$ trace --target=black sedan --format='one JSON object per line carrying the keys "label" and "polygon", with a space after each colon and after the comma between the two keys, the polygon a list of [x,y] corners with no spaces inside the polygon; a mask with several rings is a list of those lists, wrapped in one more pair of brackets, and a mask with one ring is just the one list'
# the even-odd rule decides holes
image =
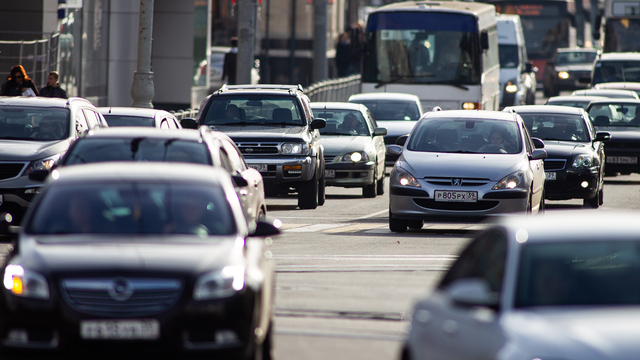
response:
{"label": "black sedan", "polygon": [[584,206],[596,208],[603,204],[604,148],[603,142],[610,140],[610,133],[602,132],[596,133],[586,112],[580,108],[548,105],[508,107],[505,111],[515,111],[523,118],[524,122],[532,137],[544,140],[544,147],[548,155],[544,162],[545,172],[545,198],[551,200],[584,199]]}
{"label": "black sedan", "polygon": [[[145,354],[145,358],[168,356],[175,359],[190,354],[246,359],[268,358],[271,351],[274,285],[274,266],[260,239],[249,238],[278,234],[278,229],[271,223],[261,221],[253,233],[249,231],[230,176],[227,172],[206,166],[182,164],[102,163],[56,169],[28,212],[5,260],[0,300],[0,328],[2,359],[8,353],[20,358],[33,353],[55,353],[67,358],[79,355],[89,359],[106,353],[127,354]],[[3,220],[2,234],[9,234],[10,226]]]}
{"label": "black sedan", "polygon": [[618,173],[623,174],[640,173],[640,164],[638,160],[640,157],[640,100],[622,99],[609,99],[591,102],[587,109],[595,127],[599,131],[606,131],[611,133],[611,141],[607,143],[605,147],[606,163],[606,176],[614,176]]}

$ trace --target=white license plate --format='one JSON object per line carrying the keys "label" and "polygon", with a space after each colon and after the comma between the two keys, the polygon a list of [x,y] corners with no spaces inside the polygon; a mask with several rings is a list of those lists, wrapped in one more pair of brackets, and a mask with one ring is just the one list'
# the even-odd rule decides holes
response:
{"label": "white license plate", "polygon": [[450,202],[477,202],[477,191],[444,191],[436,190],[434,193],[435,201]]}
{"label": "white license plate", "polygon": [[85,320],[80,322],[80,334],[83,339],[109,339],[134,340],[138,339],[153,340],[160,338],[160,324],[158,320],[152,319],[146,319],[144,320]]}
{"label": "white license plate", "polygon": [[637,164],[637,157],[633,157],[613,156],[607,156],[606,159],[606,163],[623,164]]}
{"label": "white license plate", "polygon": [[260,172],[267,172],[268,170],[268,165],[266,164],[248,164],[249,167],[254,169]]}
{"label": "white license plate", "polygon": [[325,168],[325,178],[329,179],[330,177],[331,179],[335,178],[335,170],[331,169],[332,170],[326,170]]}
{"label": "white license plate", "polygon": [[556,180],[557,178],[556,172],[545,172],[545,179],[548,180]]}

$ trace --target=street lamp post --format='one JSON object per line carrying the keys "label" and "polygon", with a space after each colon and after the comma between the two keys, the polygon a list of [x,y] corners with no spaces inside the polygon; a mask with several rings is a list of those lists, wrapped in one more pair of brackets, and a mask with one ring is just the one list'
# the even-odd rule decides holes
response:
{"label": "street lamp post", "polygon": [[140,0],[139,34],[138,41],[138,49],[137,70],[134,74],[134,78],[131,90],[131,95],[134,101],[132,107],[153,108],[152,101],[154,94],[153,72],[151,70],[152,26],[153,28],[153,12],[154,0]]}

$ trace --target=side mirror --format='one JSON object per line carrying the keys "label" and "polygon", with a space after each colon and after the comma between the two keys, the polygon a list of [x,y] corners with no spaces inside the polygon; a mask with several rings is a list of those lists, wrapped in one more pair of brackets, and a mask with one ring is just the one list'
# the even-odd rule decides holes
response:
{"label": "side mirror", "polygon": [[40,182],[44,182],[50,173],[50,170],[35,170],[28,174],[29,179],[33,181]]}
{"label": "side mirror", "polygon": [[243,176],[239,175],[232,175],[232,179],[236,186],[239,187],[244,187],[248,186],[248,182],[247,181]]}
{"label": "side mirror", "polygon": [[533,137],[532,139],[535,149],[543,149],[545,147],[544,143],[541,139]]}
{"label": "side mirror", "polygon": [[489,49],[489,39],[488,32],[486,31],[482,31],[480,41],[481,39],[481,46],[482,50],[486,50]]}
{"label": "side mirror", "polygon": [[185,119],[181,119],[180,122],[181,126],[185,129],[198,129],[198,124],[196,120],[192,118],[183,118]]}
{"label": "side mirror", "polygon": [[611,140],[611,134],[608,132],[597,132],[596,134],[596,138],[593,140],[596,141],[606,142],[610,140]]}
{"label": "side mirror", "polygon": [[282,232],[279,230],[279,226],[275,226],[282,223],[277,219],[275,220],[257,220],[255,230],[249,235],[252,237],[266,237],[271,236],[278,235]]}
{"label": "side mirror", "polygon": [[547,154],[545,150],[541,149],[537,149],[533,151],[530,157],[531,160],[543,160],[547,158]]}
{"label": "side mirror", "polygon": [[499,294],[491,291],[486,280],[479,278],[464,278],[455,281],[448,286],[446,290],[449,297],[456,305],[468,307],[474,306],[495,307],[499,305]]}
{"label": "side mirror", "polygon": [[395,144],[397,145],[404,146],[408,138],[408,135],[403,135],[399,137],[396,140]]}
{"label": "side mirror", "polygon": [[389,147],[388,145],[386,152],[390,155],[400,156],[402,152],[402,147],[398,145],[390,145]]}
{"label": "side mirror", "polygon": [[374,131],[373,136],[382,136],[387,135],[387,129],[382,127],[377,127]]}
{"label": "side mirror", "polygon": [[312,121],[310,125],[310,129],[314,130],[317,129],[321,129],[326,127],[326,121],[325,119],[317,118]]}

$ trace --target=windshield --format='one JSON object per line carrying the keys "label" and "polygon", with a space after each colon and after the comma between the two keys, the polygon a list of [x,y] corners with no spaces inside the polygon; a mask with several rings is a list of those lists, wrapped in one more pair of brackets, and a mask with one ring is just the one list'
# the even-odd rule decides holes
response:
{"label": "windshield", "polygon": [[110,127],[125,126],[134,126],[151,127],[155,127],[156,123],[154,118],[131,116],[109,115],[102,114]]}
{"label": "windshield", "polygon": [[92,138],[88,137],[80,140],[72,147],[63,160],[63,164],[67,165],[114,161],[177,162],[203,164],[211,164],[210,154],[205,144],[195,141],[187,141],[175,139],[163,139],[139,137],[122,139],[110,138]]}
{"label": "windshield", "polygon": [[606,241],[592,242],[577,242],[534,244],[527,244],[522,247],[518,277],[515,303],[515,307],[582,305],[605,305],[640,304],[640,261],[640,244],[636,241],[616,241],[607,238]]}
{"label": "windshield", "polygon": [[375,13],[370,15],[367,29],[362,77],[364,82],[419,84],[460,84],[475,85],[480,84],[480,49],[476,19],[471,16],[456,14],[420,12],[393,12],[391,13]]}
{"label": "windshield", "polygon": [[522,17],[522,21],[525,38],[528,57],[531,59],[547,59],[551,58],[558,48],[568,47],[570,21],[568,19],[564,21],[560,16],[554,17]]}
{"label": "windshield", "polygon": [[211,101],[206,113],[203,124],[210,125],[228,125],[232,126],[249,125],[263,125],[267,126],[271,125],[288,126],[305,126],[304,119],[295,97],[289,96],[285,97],[279,96],[267,96],[252,95],[250,96],[217,96]]}
{"label": "windshield", "polygon": [[531,136],[545,140],[573,141],[578,142],[585,142],[590,140],[588,131],[585,122],[581,116],[577,115],[545,114],[540,114],[520,113]]}
{"label": "windshield", "polygon": [[640,60],[636,61],[615,61],[597,62],[595,66],[592,84],[612,82],[640,82]]}
{"label": "windshield", "polygon": [[0,139],[27,140],[48,141],[64,139],[69,137],[69,123],[70,113],[68,109],[54,108],[32,107],[6,106],[0,108]]}
{"label": "windshield", "polygon": [[521,152],[522,146],[520,132],[515,122],[507,121],[466,119],[432,119],[420,122],[411,134],[408,149],[414,151],[437,152],[470,153],[480,153],[513,154]]}
{"label": "windshield", "polygon": [[54,186],[44,193],[27,227],[27,233],[34,234],[186,234],[204,236],[233,234],[236,230],[234,220],[223,190],[216,186],[195,184],[171,184],[155,181],[150,182],[104,183],[81,185]]}
{"label": "windshield", "polygon": [[320,135],[335,135],[358,136],[370,136],[370,132],[363,116],[360,111],[348,110],[338,110],[314,109],[313,112],[315,118],[321,118],[327,121],[326,127],[320,130]]}
{"label": "windshield", "polygon": [[591,64],[595,61],[597,54],[596,52],[579,52],[564,52],[558,53],[556,60],[556,65],[562,65],[585,64]]}
{"label": "windshield", "polygon": [[417,103],[414,101],[384,100],[352,100],[349,102],[356,103],[365,105],[377,121],[415,121],[419,119],[421,115]]}
{"label": "windshield", "polygon": [[546,105],[567,106],[578,108],[586,109],[590,102],[590,100],[583,101],[577,100],[548,100],[546,104]]}
{"label": "windshield", "polygon": [[604,31],[604,52],[636,52],[640,51],[640,43],[638,39],[640,38],[640,19],[626,18],[621,19],[611,18],[606,20]]}
{"label": "windshield", "polygon": [[499,45],[499,59],[501,68],[516,68],[519,62],[518,57],[518,45]]}
{"label": "windshield", "polygon": [[640,127],[640,104],[610,103],[606,104],[598,103],[594,103],[587,109],[594,126],[609,126],[632,127]]}

